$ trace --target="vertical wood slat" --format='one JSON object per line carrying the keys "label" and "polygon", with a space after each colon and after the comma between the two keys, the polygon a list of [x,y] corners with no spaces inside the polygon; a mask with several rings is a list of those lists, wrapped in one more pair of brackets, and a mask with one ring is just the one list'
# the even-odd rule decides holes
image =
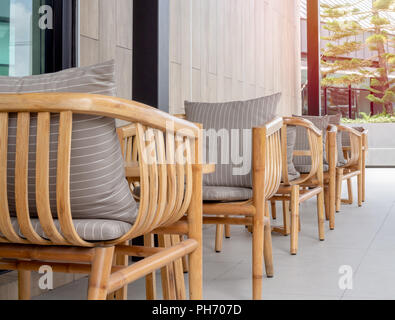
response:
{"label": "vertical wood slat", "polygon": [[159,182],[158,191],[158,205],[157,210],[154,221],[153,220],[153,225],[159,225],[164,213],[166,207],[167,199],[167,171],[166,160],[165,145],[164,136],[163,132],[159,131],[160,130],[155,130],[155,137],[157,145],[158,165],[158,184]]}
{"label": "vertical wood slat", "polygon": [[167,203],[165,211],[163,215],[163,219],[162,223],[166,221],[169,217],[174,209],[176,201],[177,184],[176,181],[175,158],[175,140],[174,142],[175,137],[173,133],[168,132],[166,135],[166,152],[167,166],[168,196]]}
{"label": "vertical wood slat", "polygon": [[168,222],[170,223],[174,223],[178,220],[182,218],[185,214],[189,207],[192,196],[192,183],[193,185],[192,178],[192,157],[191,142],[189,138],[184,138],[185,154],[185,163],[184,167],[185,179],[185,192],[182,193],[183,197],[183,202],[177,214],[173,219]]}
{"label": "vertical wood slat", "polygon": [[7,168],[8,140],[8,113],[0,113],[0,196],[2,200],[0,202],[0,231],[6,239],[7,241],[17,243],[26,243],[28,242],[17,235],[12,226],[10,216],[8,204],[7,179]]}
{"label": "vertical wood slat", "polygon": [[56,186],[57,208],[58,217],[61,228],[61,231],[66,240],[75,245],[92,247],[93,245],[81,239],[75,230],[71,213],[70,198],[70,170],[72,127],[72,112],[67,111],[60,113],[59,128],[58,153],[57,156],[57,181]]}
{"label": "vertical wood slat", "polygon": [[145,137],[146,159],[148,162],[148,169],[150,183],[149,190],[149,196],[148,213],[142,228],[141,232],[145,233],[151,231],[150,228],[152,228],[152,223],[155,218],[155,215],[157,211],[158,203],[158,174],[157,159],[156,144],[155,137],[153,129],[148,128],[144,133]]}
{"label": "vertical wood slat", "polygon": [[50,146],[50,113],[38,113],[37,126],[36,157],[36,203],[39,220],[42,228],[45,234],[53,243],[66,245],[68,243],[58,231],[54,223],[54,222],[50,206],[49,187],[49,170],[50,162],[49,164]]}
{"label": "vertical wood slat", "polygon": [[150,183],[148,170],[148,166],[146,162],[147,156],[145,155],[146,149],[144,139],[145,127],[138,123],[136,127],[137,131],[136,140],[138,152],[140,160],[139,162],[140,170],[140,186],[141,184],[140,193],[140,200],[139,213],[134,225],[131,231],[132,234],[135,230],[139,230],[144,223],[145,222],[149,205],[149,199]]}
{"label": "vertical wood slat", "polygon": [[21,232],[26,239],[33,243],[40,244],[46,244],[50,243],[39,236],[34,229],[31,223],[29,210],[28,187],[28,171],[29,149],[30,119],[30,113],[20,112],[22,113],[18,113],[17,124],[16,150],[15,167],[15,203],[18,222]]}

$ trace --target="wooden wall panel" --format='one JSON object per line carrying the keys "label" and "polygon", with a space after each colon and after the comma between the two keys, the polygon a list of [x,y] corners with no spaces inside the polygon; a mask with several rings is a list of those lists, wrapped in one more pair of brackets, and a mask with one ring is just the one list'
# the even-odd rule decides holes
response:
{"label": "wooden wall panel", "polygon": [[170,96],[170,112],[175,113],[183,112],[185,100],[214,102],[253,98],[281,91],[283,95],[279,111],[283,116],[301,112],[300,89],[300,29],[299,0],[170,0],[171,5],[170,10],[171,31],[170,40],[171,55],[170,60],[171,79]]}
{"label": "wooden wall panel", "polygon": [[132,99],[132,70],[133,28],[133,0],[81,0],[80,25],[81,34],[80,57],[80,62],[81,66],[86,66],[106,61],[111,59],[115,59],[117,63],[117,93],[120,98]]}

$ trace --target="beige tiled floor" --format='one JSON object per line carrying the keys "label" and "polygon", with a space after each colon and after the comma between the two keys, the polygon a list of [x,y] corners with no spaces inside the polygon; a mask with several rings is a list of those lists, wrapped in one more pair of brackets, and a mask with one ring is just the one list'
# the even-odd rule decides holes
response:
{"label": "beige tiled floor", "polygon": [[[289,256],[289,238],[274,234],[273,239],[275,270],[275,277],[271,279],[264,279],[264,299],[395,299],[395,169],[369,169],[367,175],[367,201],[361,209],[356,204],[349,206],[343,206],[343,211],[336,216],[336,230],[331,232],[327,226],[326,242],[319,242],[315,209],[316,203],[313,199],[301,207],[302,229],[300,236],[300,250],[297,256]],[[204,230],[204,299],[251,299],[251,235],[242,227],[232,227],[232,240],[225,240],[223,253],[218,254],[213,251],[215,229],[211,227]],[[83,279],[53,291],[42,294],[38,299],[85,299],[88,280]],[[341,290],[338,285],[340,277],[339,268],[344,265],[351,266],[354,273],[353,290]],[[144,281],[140,280],[130,286],[129,299],[144,299]]]}

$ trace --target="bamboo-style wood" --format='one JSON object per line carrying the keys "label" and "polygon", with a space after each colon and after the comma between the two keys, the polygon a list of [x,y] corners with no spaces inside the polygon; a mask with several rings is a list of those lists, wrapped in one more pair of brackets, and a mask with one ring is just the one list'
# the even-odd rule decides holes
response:
{"label": "bamboo-style wood", "polygon": [[109,282],[114,254],[114,247],[102,248],[98,247],[94,249],[95,253],[94,258],[92,262],[92,269],[88,287],[88,300],[105,300],[108,294],[112,292],[108,290]]}
{"label": "bamboo-style wood", "polygon": [[227,224],[226,226],[225,224],[225,237],[226,239],[230,239],[231,237],[231,226]]}
{"label": "bamboo-style wood", "polygon": [[[278,226],[272,230],[285,235],[291,234],[291,240],[290,251],[291,255],[296,255],[298,251],[298,235],[301,229],[300,222],[300,204],[316,196],[317,198],[317,209],[318,223],[319,239],[324,241],[324,190],[323,155],[323,147],[322,132],[315,127],[312,122],[301,118],[291,118],[285,117],[281,137],[282,159],[283,168],[282,171],[283,181],[275,195],[271,197],[270,201],[283,201],[283,206],[284,224],[282,228]],[[301,177],[293,181],[288,181],[287,136],[287,126],[297,126],[306,129],[309,146],[309,150],[294,150],[294,156],[308,156],[311,160],[311,168],[309,174],[302,174]],[[290,202],[291,211],[291,222],[289,226],[288,213],[289,209],[287,204]],[[330,220],[332,215],[328,214]]]}
{"label": "bamboo-style wood", "polygon": [[[146,299],[149,300],[156,300],[157,296],[156,287],[156,276],[155,272],[151,272],[153,273],[148,274],[145,279],[146,287]],[[144,245],[149,248],[154,247],[154,238],[153,234],[146,234],[144,237]]]}
{"label": "bamboo-style wood", "polygon": [[198,244],[198,248],[189,254],[189,289],[190,299],[195,300],[201,300],[203,296],[202,289],[203,276],[202,273],[202,246],[203,210],[202,206],[203,200],[202,196],[203,190],[202,167],[201,162],[202,164],[202,131],[200,131],[199,139],[195,140],[194,147],[195,163],[192,168],[193,182],[193,190],[196,191],[192,194],[191,203],[188,213],[189,234],[188,234],[189,238],[195,239]]}
{"label": "bamboo-style wood", "polygon": [[[28,297],[28,272],[45,263],[54,266],[54,271],[90,273],[88,299],[103,299],[107,298],[126,299],[127,293],[126,286],[131,280],[154,272],[153,266],[160,265],[164,254],[176,249],[176,255],[171,255],[166,264],[183,271],[181,257],[191,255],[191,270],[190,289],[192,298],[200,299],[202,294],[201,273],[201,210],[201,183],[202,167],[191,154],[200,154],[201,142],[201,133],[198,126],[139,103],[116,98],[96,95],[50,93],[46,94],[13,94],[0,96],[0,232],[0,268],[7,267],[20,271],[20,287],[21,297]],[[134,123],[117,130],[122,152],[126,163],[133,164],[125,170],[132,176],[128,180],[132,188],[139,186],[141,190],[139,212],[135,223],[125,235],[115,240],[103,242],[91,242],[83,240],[75,230],[70,203],[70,162],[74,113],[91,114],[121,119]],[[15,172],[16,217],[23,237],[16,233],[12,225],[8,206],[7,181],[8,125],[9,113],[17,113],[17,126]],[[37,114],[36,168],[36,201],[38,217],[46,238],[41,237],[33,228],[29,211],[28,190],[29,142],[31,114]],[[56,228],[49,201],[49,138],[52,113],[60,115],[58,139],[56,183],[57,218],[61,229]],[[170,234],[172,229],[184,235],[188,234],[189,239],[181,243],[174,238],[163,250],[149,246],[141,248],[127,246],[129,240],[144,235],[152,235],[155,229]],[[128,266],[128,255],[145,257],[136,269]],[[177,278],[177,298],[185,299],[185,290],[181,279]],[[109,291],[109,283],[114,280],[118,287]],[[153,286],[148,298],[156,298]],[[216,167],[207,165],[207,171],[212,171]],[[15,260],[6,262],[2,258]],[[180,221],[188,213],[187,219]]]}
{"label": "bamboo-style wood", "polygon": [[[171,263],[161,268],[161,272],[162,290],[163,298],[166,300],[175,300],[176,298],[175,276],[174,267],[172,263]],[[169,235],[160,235],[158,236],[159,240],[159,246],[165,248],[170,248],[171,246],[171,240]]]}
{"label": "bamboo-style wood", "polygon": [[[365,176],[367,144],[367,130],[359,131],[353,128],[340,125],[337,126],[338,131],[349,135],[351,144],[349,148],[344,148],[345,158],[348,162],[343,166],[337,168],[336,206],[336,211],[339,212],[341,208],[341,203],[348,204],[353,204],[352,182],[350,178],[357,177],[358,193],[358,206],[361,207],[364,201]],[[348,193],[348,199],[342,200],[341,198],[343,181],[347,181]]]}
{"label": "bamboo-style wood", "polygon": [[194,251],[199,247],[199,243],[193,239],[189,239],[179,244],[154,255],[136,263],[111,274],[109,281],[108,292],[113,292],[121,288],[126,283],[134,282],[136,280],[143,277],[152,272],[159,269],[173,261],[178,259],[185,255],[189,254]]}
{"label": "bamboo-style wood", "polygon": [[31,271],[23,270],[19,270],[18,273],[18,299],[21,300],[30,300],[31,296]]}
{"label": "bamboo-style wood", "polygon": [[253,259],[252,268],[253,298],[258,300],[262,298],[263,263],[265,261],[266,273],[268,277],[274,276],[271,243],[271,227],[265,200],[271,198],[277,191],[280,184],[282,168],[281,157],[280,133],[283,123],[282,118],[277,118],[263,126],[258,128],[253,128],[253,153],[252,157],[253,161],[253,198],[248,201],[242,202],[203,203],[203,209],[204,215],[203,224],[216,224],[218,229],[217,236],[217,244],[216,249],[222,249],[220,245],[222,241],[224,232],[224,225],[226,229],[231,225],[244,225],[252,228],[253,234],[252,253]]}
{"label": "bamboo-style wood", "polygon": [[[173,269],[174,267],[175,279],[176,299],[179,300],[186,300],[185,283],[183,267],[183,262],[181,258],[176,260],[175,260],[173,264],[174,264]],[[180,242],[180,237],[176,235],[172,235],[171,238],[171,245],[174,246],[178,245],[181,241]]]}

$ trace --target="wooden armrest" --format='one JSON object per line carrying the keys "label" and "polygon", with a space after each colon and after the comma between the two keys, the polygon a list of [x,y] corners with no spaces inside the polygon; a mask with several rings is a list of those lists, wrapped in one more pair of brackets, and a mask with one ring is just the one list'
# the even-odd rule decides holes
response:
{"label": "wooden armrest", "polygon": [[193,123],[180,119],[169,114],[144,104],[134,101],[119,98],[93,94],[75,93],[28,93],[24,94],[1,94],[0,105],[0,109],[4,112],[14,113],[15,112],[32,112],[34,105],[41,112],[58,113],[59,111],[70,112],[77,114],[92,114],[104,116],[122,120],[134,123],[139,123],[148,127],[165,131],[169,129],[169,123],[172,123],[172,132],[177,132],[183,129],[183,135],[187,137],[195,138],[199,136],[200,132],[198,127]]}
{"label": "wooden armrest", "polygon": [[306,119],[297,117],[284,117],[284,124],[287,125],[304,127],[308,129],[312,130],[312,132],[318,136],[322,136],[322,131],[317,128],[312,122]]}
{"label": "wooden armrest", "polygon": [[125,126],[117,128],[117,132],[120,137],[125,138],[129,138],[137,135],[137,131],[136,126],[135,124],[130,124]]}
{"label": "wooden armrest", "polygon": [[283,118],[281,117],[275,117],[274,119],[264,125],[265,126],[257,127],[258,128],[265,128],[266,130],[266,136],[270,136],[281,129],[284,123]]}
{"label": "wooden armrest", "polygon": [[353,128],[344,126],[343,125],[339,125],[337,126],[338,130],[338,131],[345,132],[346,132],[352,135],[360,137],[362,136],[362,132],[360,132]]}

